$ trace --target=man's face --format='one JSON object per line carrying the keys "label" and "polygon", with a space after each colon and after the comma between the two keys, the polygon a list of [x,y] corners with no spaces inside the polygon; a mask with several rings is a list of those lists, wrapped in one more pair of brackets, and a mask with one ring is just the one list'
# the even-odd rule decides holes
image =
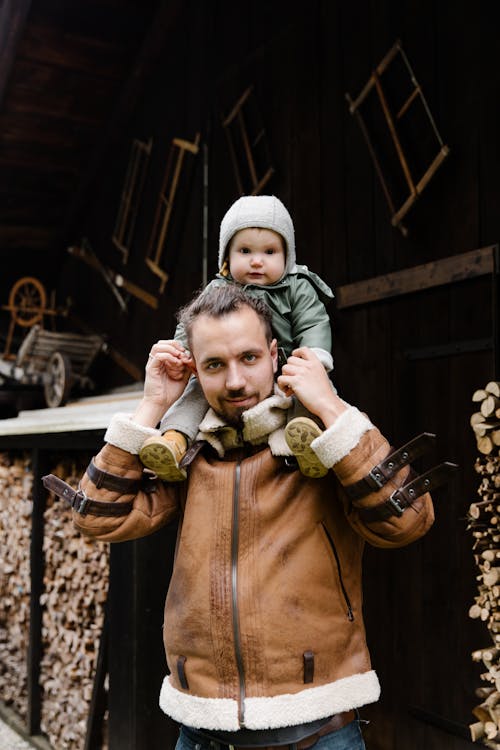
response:
{"label": "man's face", "polygon": [[191,351],[195,360],[198,379],[209,405],[230,424],[237,425],[241,420],[241,414],[261,401],[272,393],[274,376],[277,366],[277,350],[276,339],[269,344],[266,339],[264,326],[254,310],[248,307],[243,308],[218,319],[203,314],[194,321],[191,333]]}

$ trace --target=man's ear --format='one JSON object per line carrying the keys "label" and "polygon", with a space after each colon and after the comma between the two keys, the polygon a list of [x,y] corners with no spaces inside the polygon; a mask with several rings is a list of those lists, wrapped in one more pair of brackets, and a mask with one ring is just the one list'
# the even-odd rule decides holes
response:
{"label": "man's ear", "polygon": [[270,348],[270,353],[272,358],[273,366],[273,373],[276,373],[278,369],[278,350],[277,341],[278,340],[274,339],[271,341]]}

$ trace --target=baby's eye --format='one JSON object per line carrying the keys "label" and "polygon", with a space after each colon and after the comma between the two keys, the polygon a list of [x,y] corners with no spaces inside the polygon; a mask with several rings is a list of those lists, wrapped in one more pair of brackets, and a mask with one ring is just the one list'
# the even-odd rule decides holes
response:
{"label": "baby's eye", "polygon": [[239,250],[240,253],[245,254],[249,254],[251,252],[249,248],[245,247],[241,247]]}
{"label": "baby's eye", "polygon": [[269,248],[265,250],[265,254],[269,255],[273,255],[276,252],[274,248]]}

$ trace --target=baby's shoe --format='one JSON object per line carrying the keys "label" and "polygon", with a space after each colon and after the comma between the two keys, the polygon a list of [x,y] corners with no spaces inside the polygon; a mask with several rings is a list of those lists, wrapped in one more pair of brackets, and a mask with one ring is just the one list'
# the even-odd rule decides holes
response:
{"label": "baby's shoe", "polygon": [[164,435],[154,436],[146,440],[139,451],[139,456],[143,465],[155,472],[160,479],[171,482],[178,481],[183,481],[186,477],[186,471],[179,466],[179,464],[183,457],[187,449],[187,441],[183,434],[174,430],[168,430]]}
{"label": "baby's shoe", "polygon": [[289,447],[296,458],[300,470],[303,475],[312,478],[319,478],[324,476],[328,473],[328,469],[321,462],[311,447],[312,441],[321,435],[323,431],[312,419],[305,417],[297,417],[289,421],[285,429],[285,439]]}

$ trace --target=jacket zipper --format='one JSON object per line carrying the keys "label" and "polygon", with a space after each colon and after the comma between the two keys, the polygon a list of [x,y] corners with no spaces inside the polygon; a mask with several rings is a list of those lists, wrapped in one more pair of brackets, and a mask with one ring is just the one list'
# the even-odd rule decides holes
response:
{"label": "jacket zipper", "polygon": [[240,478],[240,462],[237,462],[235,470],[235,478],[233,494],[233,517],[231,551],[231,577],[232,599],[232,615],[235,655],[238,673],[239,685],[239,707],[238,716],[240,727],[244,727],[245,676],[242,654],[237,595],[238,581],[238,559],[239,537],[239,500]]}
{"label": "jacket zipper", "polygon": [[326,526],[324,522],[322,522],[322,525],[335,558],[338,572],[339,580],[342,592],[347,608],[347,614],[349,621],[354,621],[354,615],[352,609],[351,603],[344,584],[340,562],[339,558],[334,541]]}

